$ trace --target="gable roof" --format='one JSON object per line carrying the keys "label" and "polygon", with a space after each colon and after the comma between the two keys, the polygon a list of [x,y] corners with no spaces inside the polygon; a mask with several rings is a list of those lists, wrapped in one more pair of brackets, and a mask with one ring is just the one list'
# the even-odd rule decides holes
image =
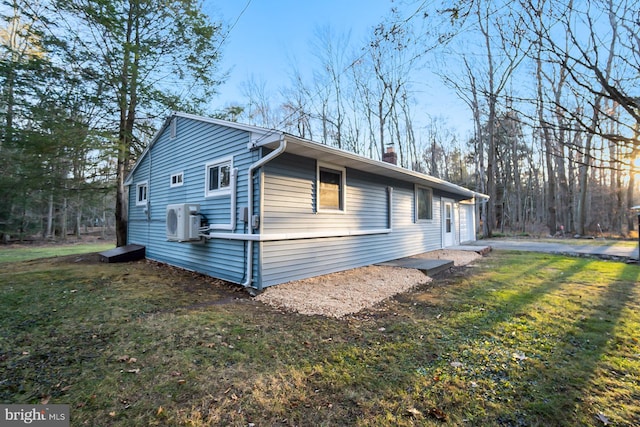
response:
{"label": "gable roof", "polygon": [[171,122],[174,117],[180,117],[207,123],[223,126],[240,130],[246,131],[252,134],[252,141],[259,138],[264,141],[268,141],[272,138],[279,139],[282,132],[245,124],[191,114],[173,111],[166,119],[163,124],[154,136],[148,146],[144,149],[125,180],[124,185],[131,185],[133,176],[139,165],[156,143],[165,130],[170,126]]}
{"label": "gable roof", "polygon": [[277,149],[282,139],[286,139],[287,144],[285,152],[305,157],[312,158],[337,165],[425,186],[469,198],[489,199],[487,195],[477,192],[432,176],[417,172],[389,163],[368,158],[351,152],[297,137],[281,131],[217,119],[177,112],[173,112],[166,120],[127,177],[124,185],[130,185],[135,171],[142,160],[151,149],[162,133],[170,124],[173,117],[182,117],[245,131],[252,133],[250,147],[265,147],[271,149]]}

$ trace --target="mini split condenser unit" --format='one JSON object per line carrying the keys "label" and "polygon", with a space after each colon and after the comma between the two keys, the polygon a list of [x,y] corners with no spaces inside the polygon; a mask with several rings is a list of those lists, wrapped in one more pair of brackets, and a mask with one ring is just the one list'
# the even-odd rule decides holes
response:
{"label": "mini split condenser unit", "polygon": [[166,236],[169,241],[185,242],[190,241],[199,240],[200,217],[199,213],[200,205],[185,203],[183,204],[173,204],[167,206],[166,217]]}

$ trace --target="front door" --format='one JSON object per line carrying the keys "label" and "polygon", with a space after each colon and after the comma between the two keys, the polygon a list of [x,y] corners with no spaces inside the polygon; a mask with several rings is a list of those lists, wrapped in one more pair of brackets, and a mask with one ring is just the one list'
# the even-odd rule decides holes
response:
{"label": "front door", "polygon": [[455,242],[454,205],[452,201],[443,200],[443,211],[442,215],[443,221],[442,228],[443,226],[443,247],[453,246]]}

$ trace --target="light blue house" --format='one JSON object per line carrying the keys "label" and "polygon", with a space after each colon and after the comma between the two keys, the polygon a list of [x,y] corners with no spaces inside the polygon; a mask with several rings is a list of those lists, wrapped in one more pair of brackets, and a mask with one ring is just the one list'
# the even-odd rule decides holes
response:
{"label": "light blue house", "polygon": [[145,245],[147,258],[195,271],[248,287],[259,289],[286,282],[396,259],[475,240],[475,203],[486,196],[442,180],[277,131],[175,112],[167,120],[129,174],[126,183],[129,187],[128,243]]}

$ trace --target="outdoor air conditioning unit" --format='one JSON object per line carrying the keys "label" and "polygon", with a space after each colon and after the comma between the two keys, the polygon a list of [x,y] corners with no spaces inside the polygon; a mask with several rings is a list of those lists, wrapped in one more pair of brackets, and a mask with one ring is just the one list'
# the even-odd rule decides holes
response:
{"label": "outdoor air conditioning unit", "polygon": [[166,234],[167,240],[181,242],[200,240],[199,232],[200,224],[200,218],[199,214],[200,204],[184,203],[182,204],[173,204],[167,206],[166,215]]}

